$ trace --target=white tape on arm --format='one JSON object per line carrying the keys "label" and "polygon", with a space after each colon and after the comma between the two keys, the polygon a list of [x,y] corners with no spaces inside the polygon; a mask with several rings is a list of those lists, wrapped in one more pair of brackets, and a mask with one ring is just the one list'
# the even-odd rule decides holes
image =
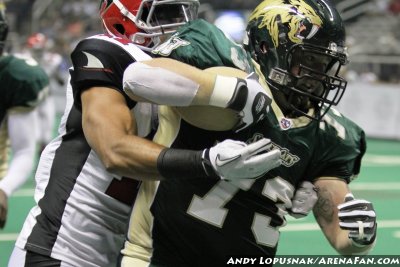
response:
{"label": "white tape on arm", "polygon": [[200,85],[197,83],[189,79],[174,72],[158,67],[152,67],[143,63],[135,62],[128,66],[124,73],[123,82],[123,88],[125,92],[129,97],[134,98],[134,96],[138,96],[157,104],[175,106],[189,106],[196,95]]}
{"label": "white tape on arm", "polygon": [[223,107],[223,108],[227,107],[228,104],[232,98],[236,90],[237,82],[238,82],[237,78],[223,76],[217,75],[212,95],[211,95],[209,104],[212,106]]}

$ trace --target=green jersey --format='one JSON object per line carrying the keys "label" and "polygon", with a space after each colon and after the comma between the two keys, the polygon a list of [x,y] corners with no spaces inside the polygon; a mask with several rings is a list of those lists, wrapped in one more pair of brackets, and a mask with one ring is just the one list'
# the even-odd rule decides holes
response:
{"label": "green jersey", "polygon": [[21,108],[26,109],[30,109],[36,107],[47,93],[49,80],[45,72],[37,64],[35,60],[23,60],[11,55],[0,57],[0,124],[0,179],[4,176],[6,172],[8,159],[8,137],[6,124],[7,112]]}
{"label": "green jersey", "polygon": [[253,67],[250,63],[251,58],[242,47],[226,37],[223,32],[213,25],[203,20],[199,19],[188,23],[180,28],[169,40],[152,51],[153,55],[173,58],[201,69],[219,66],[232,67],[240,69],[248,73],[253,72]]}
{"label": "green jersey", "polygon": [[[359,172],[361,159],[366,149],[364,132],[354,123],[332,108],[319,123],[304,117],[293,119],[285,118],[278,106],[274,102],[268,116],[253,126],[238,133],[231,131],[219,132],[200,129],[182,120],[166,108],[160,108],[160,128],[165,134],[161,143],[168,144],[172,147],[199,150],[212,146],[218,141],[233,139],[250,143],[264,137],[272,140],[273,146],[281,151],[282,165],[257,179],[242,180],[233,182],[205,180],[191,177],[183,177],[161,181],[151,200],[151,212],[154,218],[152,226],[152,244],[154,249],[151,258],[152,266],[225,266],[230,256],[247,255],[273,257],[276,252],[279,236],[279,228],[285,225],[285,216],[292,205],[291,200],[298,185],[304,181],[313,181],[321,177],[335,177],[350,182]],[[214,26],[201,21],[195,21],[183,27],[171,40],[178,40],[182,45],[177,45],[170,51],[169,56],[202,68],[219,65],[237,66],[233,59],[244,59],[248,57],[241,48],[222,38],[221,33]],[[248,60],[244,65],[254,66],[259,75],[261,75],[257,65]],[[165,117],[169,118],[167,123],[162,122]],[[141,216],[139,212],[132,217]]]}
{"label": "green jersey", "polygon": [[47,93],[49,81],[47,76],[43,69],[33,60],[24,60],[11,55],[0,57],[0,84],[2,85],[0,88],[0,121],[2,121],[6,114],[7,110],[20,107],[23,108],[33,108],[37,106]]}

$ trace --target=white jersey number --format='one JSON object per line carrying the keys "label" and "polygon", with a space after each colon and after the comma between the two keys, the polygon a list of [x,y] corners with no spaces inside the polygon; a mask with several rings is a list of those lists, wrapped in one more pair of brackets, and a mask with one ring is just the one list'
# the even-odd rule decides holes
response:
{"label": "white jersey number", "polygon": [[[236,182],[227,182],[222,180],[217,183],[204,197],[194,196],[188,209],[187,213],[196,218],[203,221],[220,228],[223,228],[224,222],[229,210],[223,207],[241,190],[248,191],[256,180],[248,180],[240,180]],[[283,217],[286,209],[291,207],[291,198],[293,197],[294,187],[287,181],[279,177],[272,179],[266,180],[263,190],[263,195],[275,202],[281,203],[276,205],[278,208],[278,214]],[[252,229],[256,242],[265,246],[274,247],[277,245],[279,237],[279,232],[277,227],[270,226],[271,218],[263,214],[255,213],[253,218]]]}

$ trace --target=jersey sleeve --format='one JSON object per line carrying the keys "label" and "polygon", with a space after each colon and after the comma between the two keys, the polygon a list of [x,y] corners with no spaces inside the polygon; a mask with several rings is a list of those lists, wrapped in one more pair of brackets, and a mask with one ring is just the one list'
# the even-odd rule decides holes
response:
{"label": "jersey sleeve", "polygon": [[307,176],[316,179],[320,177],[336,177],[345,180],[348,184],[359,175],[360,171],[362,158],[366,151],[366,139],[364,131],[357,125],[355,123],[339,114],[335,115],[331,112],[325,116],[321,122],[320,133],[316,138],[318,144],[312,165],[309,169],[311,173]]}
{"label": "jersey sleeve", "polygon": [[34,108],[39,105],[44,98],[47,97],[49,89],[49,82],[47,74],[40,67],[36,67],[33,71],[32,69],[28,72],[26,74],[32,75],[27,79],[20,82],[16,87],[13,104],[16,107],[21,107]]}
{"label": "jersey sleeve", "polygon": [[73,90],[75,104],[79,109],[81,106],[80,94],[85,90],[92,87],[105,87],[113,89],[123,94],[129,107],[132,108],[136,103],[125,94],[122,87],[123,74],[128,65],[136,61],[134,53],[144,53],[141,51],[132,52],[130,44],[119,39],[103,36],[98,38],[93,37],[85,39],[78,44],[71,55],[73,67],[70,71],[71,75],[71,83]]}
{"label": "jersey sleeve", "polygon": [[181,27],[170,39],[153,51],[153,54],[158,56],[169,57],[197,67],[197,68],[204,69],[217,66],[223,66],[237,68],[249,73],[253,70],[250,63],[250,57],[241,46],[235,43],[230,39],[219,29],[214,25],[203,20],[199,19],[188,23]]}
{"label": "jersey sleeve", "polygon": [[27,60],[10,56],[6,65],[5,70],[1,72],[1,83],[7,85],[2,88],[2,101],[7,110],[18,108],[35,108],[43,99],[47,95],[49,82],[48,77],[42,68],[33,60],[28,62]]}

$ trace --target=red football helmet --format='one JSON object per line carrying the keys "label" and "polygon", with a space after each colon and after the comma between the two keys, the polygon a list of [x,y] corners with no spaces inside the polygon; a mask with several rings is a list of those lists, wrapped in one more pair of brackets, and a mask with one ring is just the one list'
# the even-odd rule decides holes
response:
{"label": "red football helmet", "polygon": [[35,33],[31,35],[30,35],[27,40],[27,47],[33,49],[45,49],[46,47],[47,42],[47,38],[44,34],[40,33]]}
{"label": "red football helmet", "polygon": [[198,0],[102,0],[100,8],[100,15],[102,19],[103,25],[107,33],[116,36],[128,39],[138,45],[144,50],[150,50],[160,44],[159,36],[174,33],[178,27],[189,21],[196,19],[199,2]]}

